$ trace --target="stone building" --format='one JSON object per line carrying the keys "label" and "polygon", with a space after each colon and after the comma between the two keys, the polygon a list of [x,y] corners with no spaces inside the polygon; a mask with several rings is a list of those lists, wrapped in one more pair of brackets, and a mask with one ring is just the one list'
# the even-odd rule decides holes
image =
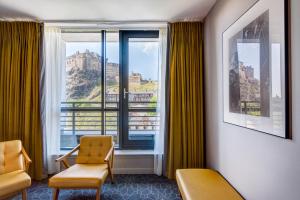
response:
{"label": "stone building", "polygon": [[119,82],[119,65],[120,64],[116,63],[107,62],[106,65],[106,81],[111,82]]}
{"label": "stone building", "polygon": [[88,69],[93,70],[100,70],[101,68],[101,56],[98,54],[94,52],[91,52],[87,49],[85,52],[81,53],[78,51],[74,54],[66,58],[66,70],[67,72],[71,70],[76,68],[80,70],[84,70]]}
{"label": "stone building", "polygon": [[139,73],[135,73],[133,71],[129,77],[129,82],[132,83],[137,84],[141,84],[142,79],[142,75]]}
{"label": "stone building", "polygon": [[260,100],[260,81],[254,77],[254,68],[251,66],[245,66],[243,62],[240,62],[239,70],[240,84],[240,101],[243,102],[259,102]]}

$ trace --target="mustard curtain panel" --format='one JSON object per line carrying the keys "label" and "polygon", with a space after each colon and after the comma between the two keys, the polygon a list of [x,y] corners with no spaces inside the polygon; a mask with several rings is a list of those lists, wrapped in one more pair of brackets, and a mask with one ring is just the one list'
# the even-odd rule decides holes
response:
{"label": "mustard curtain panel", "polygon": [[199,22],[183,22],[181,23],[174,23],[169,25],[169,110],[168,139],[167,166],[166,173],[169,178],[174,178],[175,176],[176,169],[183,168],[196,168],[203,167],[204,162],[203,141],[203,53],[202,24]]}
{"label": "mustard curtain panel", "polygon": [[0,141],[4,141],[18,139],[22,141],[24,147],[29,154],[33,162],[29,171],[32,177],[36,179],[42,179],[42,136],[40,115],[39,92],[39,83],[41,31],[42,27],[41,24],[30,22],[0,22],[0,108]]}

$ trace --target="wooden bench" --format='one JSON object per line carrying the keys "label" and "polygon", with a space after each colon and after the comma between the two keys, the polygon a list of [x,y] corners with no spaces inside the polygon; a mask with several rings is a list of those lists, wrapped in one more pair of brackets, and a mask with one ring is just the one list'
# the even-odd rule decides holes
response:
{"label": "wooden bench", "polygon": [[180,169],[176,171],[176,178],[179,189],[182,196],[183,200],[243,200],[240,194],[216,171],[208,169]]}

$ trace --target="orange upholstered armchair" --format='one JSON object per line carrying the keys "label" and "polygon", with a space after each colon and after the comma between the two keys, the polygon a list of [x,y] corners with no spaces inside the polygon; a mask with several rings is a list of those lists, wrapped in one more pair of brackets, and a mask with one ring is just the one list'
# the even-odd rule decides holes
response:
{"label": "orange upholstered armchair", "polygon": [[[56,200],[58,199],[59,191],[61,189],[86,189],[90,188],[92,189],[96,189],[97,193],[96,199],[100,200],[101,185],[105,182],[107,176],[109,175],[113,183],[113,176],[112,172],[114,151],[114,147],[113,140],[112,136],[82,136],[80,139],[80,144],[67,154],[56,160],[62,162],[66,169],[49,179],[49,187],[53,187],[53,199]],[[79,151],[76,160],[76,164],[70,166],[67,161],[67,157],[74,153],[74,152]]]}
{"label": "orange upholstered armchair", "polygon": [[26,187],[27,188],[31,186],[31,180],[30,176],[26,173],[29,167],[31,161],[24,149],[20,140],[14,140],[12,141],[0,142],[0,199],[5,199],[22,191],[22,199],[25,200],[27,199]]}

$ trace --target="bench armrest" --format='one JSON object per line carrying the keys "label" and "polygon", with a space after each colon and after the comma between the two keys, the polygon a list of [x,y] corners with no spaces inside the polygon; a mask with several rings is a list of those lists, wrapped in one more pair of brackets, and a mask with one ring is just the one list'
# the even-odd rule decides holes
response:
{"label": "bench armrest", "polygon": [[27,172],[29,168],[30,163],[32,163],[32,161],[29,157],[24,148],[25,147],[22,147],[21,152],[23,154],[25,163],[25,171]]}
{"label": "bench armrest", "polygon": [[111,178],[111,182],[113,183],[113,177],[112,170],[113,166],[114,154],[114,142],[113,142],[111,147],[104,160],[105,163],[107,163],[108,167],[109,174]]}
{"label": "bench armrest", "polygon": [[109,162],[109,161],[113,155],[114,149],[114,142],[111,147],[104,160],[105,162]]}
{"label": "bench armrest", "polygon": [[70,166],[67,160],[67,157],[71,156],[72,154],[80,149],[80,145],[79,143],[76,147],[66,154],[60,157],[55,160],[57,162],[62,162],[66,168],[69,168]]}

